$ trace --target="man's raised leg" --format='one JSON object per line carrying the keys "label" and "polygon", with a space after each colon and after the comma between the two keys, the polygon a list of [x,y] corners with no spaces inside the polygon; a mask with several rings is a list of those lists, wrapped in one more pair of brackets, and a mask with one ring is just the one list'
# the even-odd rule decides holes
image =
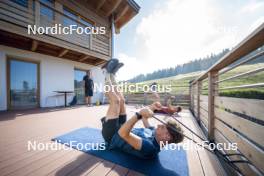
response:
{"label": "man's raised leg", "polygon": [[112,85],[110,77],[110,73],[109,75],[107,72],[105,82],[105,86],[108,86],[106,94],[107,98],[108,96],[109,102],[109,106],[106,115],[106,121],[110,119],[114,119],[119,118],[120,110],[120,99],[118,95],[116,93],[113,86]]}
{"label": "man's raised leg", "polygon": [[121,124],[125,123],[127,118],[126,116],[126,112],[125,99],[123,93],[119,91],[117,87],[117,83],[115,79],[115,77],[112,73],[110,76],[113,87],[114,85],[114,90],[116,94],[119,98],[120,107],[119,120],[120,124]]}
{"label": "man's raised leg", "polygon": [[120,115],[124,115],[126,114],[125,99],[123,93],[119,91],[117,87],[118,85],[116,81],[115,77],[112,73],[110,76],[112,85],[114,85],[114,90],[116,94],[119,98],[120,102]]}

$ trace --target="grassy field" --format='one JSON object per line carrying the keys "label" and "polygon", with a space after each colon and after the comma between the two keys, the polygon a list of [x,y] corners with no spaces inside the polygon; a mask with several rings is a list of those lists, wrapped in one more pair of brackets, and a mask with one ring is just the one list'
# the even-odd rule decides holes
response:
{"label": "grassy field", "polygon": [[[173,94],[188,94],[189,88],[188,90],[189,82],[190,81],[194,79],[198,76],[204,72],[192,72],[194,73],[183,74],[171,77],[160,79],[142,82],[137,84],[143,85],[145,84],[149,85],[153,83],[154,82],[158,83],[158,85],[171,85]],[[259,88],[239,89],[233,89],[223,90],[219,91],[220,95],[224,96],[237,97],[245,98],[264,99],[264,87]],[[251,84],[260,83],[264,83],[264,73],[263,71],[261,72],[247,76],[226,81],[219,83],[219,87],[222,88],[236,86]],[[264,68],[264,63],[258,63],[260,64],[244,65],[240,66],[220,76],[219,79],[220,80],[239,74],[243,73],[260,68]],[[207,89],[206,91],[208,83],[206,78],[203,82],[203,89],[202,94],[208,94]],[[178,86],[183,86],[181,87]]]}

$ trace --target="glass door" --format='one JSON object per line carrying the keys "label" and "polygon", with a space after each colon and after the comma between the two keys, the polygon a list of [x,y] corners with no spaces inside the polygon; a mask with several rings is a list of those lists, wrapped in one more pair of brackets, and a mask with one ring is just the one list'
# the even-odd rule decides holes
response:
{"label": "glass door", "polygon": [[9,101],[10,99],[9,105],[11,109],[21,109],[37,107],[39,106],[38,93],[39,89],[38,82],[38,65],[39,64],[30,62],[11,59],[10,61],[9,59]]}
{"label": "glass door", "polygon": [[86,74],[86,71],[75,69],[74,72],[74,88],[75,94],[77,98],[77,104],[85,104],[85,92],[84,87],[83,78]]}

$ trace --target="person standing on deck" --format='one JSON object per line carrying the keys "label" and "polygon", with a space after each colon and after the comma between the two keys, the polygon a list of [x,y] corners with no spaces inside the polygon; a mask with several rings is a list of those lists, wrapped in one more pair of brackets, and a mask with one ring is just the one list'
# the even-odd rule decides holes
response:
{"label": "person standing on deck", "polygon": [[91,73],[89,69],[86,73],[87,74],[83,77],[84,85],[85,95],[86,103],[88,106],[92,106],[91,100],[93,95],[94,84],[92,79],[91,78]]}

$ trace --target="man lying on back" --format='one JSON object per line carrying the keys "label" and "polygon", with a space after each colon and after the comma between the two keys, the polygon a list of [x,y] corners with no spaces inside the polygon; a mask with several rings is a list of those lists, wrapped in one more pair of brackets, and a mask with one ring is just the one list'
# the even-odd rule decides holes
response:
{"label": "man lying on back", "polygon": [[[127,116],[124,97],[122,93],[118,91],[114,75],[120,67],[120,63],[116,60],[111,59],[105,67],[106,71],[106,75],[105,84],[108,85],[112,89],[106,93],[109,100],[109,106],[107,111],[106,116],[101,119],[102,123],[102,134],[107,145],[108,149],[117,149],[140,158],[149,159],[155,157],[160,151],[160,142],[167,143],[178,143],[182,141],[184,137],[183,138],[182,130],[178,124],[174,121],[167,122],[167,125],[159,125],[155,128],[149,124],[148,119],[153,116],[153,111],[157,110],[161,110],[162,107],[160,103],[157,102],[147,107],[143,108],[132,116],[128,121]],[[143,123],[145,128],[134,128],[135,124],[141,119]]]}

